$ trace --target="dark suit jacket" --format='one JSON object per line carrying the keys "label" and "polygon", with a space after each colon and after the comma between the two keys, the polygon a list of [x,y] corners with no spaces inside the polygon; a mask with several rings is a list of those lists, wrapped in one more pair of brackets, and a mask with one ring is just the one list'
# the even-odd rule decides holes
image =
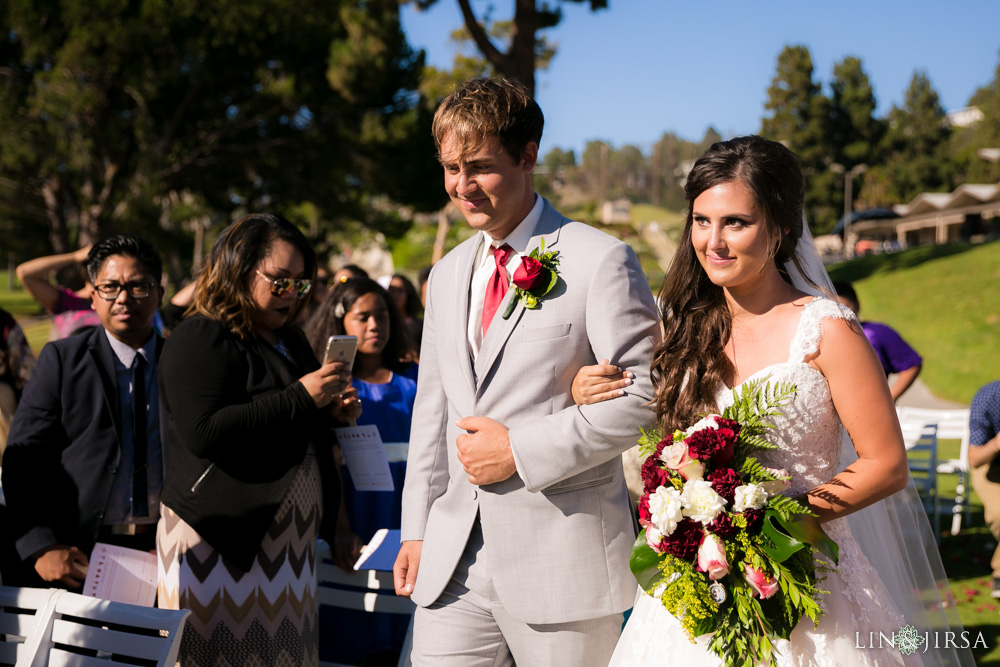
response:
{"label": "dark suit jacket", "polygon": [[121,455],[121,424],[114,354],[103,328],[98,327],[86,333],[49,343],[41,350],[34,374],[27,385],[12,424],[3,463],[2,484],[19,555],[25,560],[42,548],[55,544],[72,545],[89,554],[98,535]]}
{"label": "dark suit jacket", "polygon": [[178,325],[166,342],[160,364],[160,393],[168,417],[162,427],[167,472],[162,500],[228,561],[244,570],[249,570],[266,533],[303,460],[308,444],[312,443],[322,477],[324,502],[323,527],[327,535],[335,522],[340,496],[340,481],[332,457],[332,422],[325,411],[319,410],[298,378],[320,367],[307,341],[298,330],[285,329],[283,336],[291,361],[260,339],[242,339],[215,320],[194,315]]}

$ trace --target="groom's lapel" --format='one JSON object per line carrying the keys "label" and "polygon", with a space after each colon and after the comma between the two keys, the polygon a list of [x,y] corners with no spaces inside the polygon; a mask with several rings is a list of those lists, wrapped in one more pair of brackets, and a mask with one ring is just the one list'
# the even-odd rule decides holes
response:
{"label": "groom's lapel", "polygon": [[[511,284],[505,295],[485,336],[475,363],[475,376],[477,396],[481,395],[484,388],[484,382],[526,309],[521,301],[516,299],[516,292]],[[536,227],[536,231],[529,242],[525,254],[538,247],[544,238],[546,252],[557,243],[564,218],[545,200],[541,217]],[[515,299],[516,302],[510,316],[506,320],[502,317]]]}
{"label": "groom's lapel", "polygon": [[462,262],[458,262],[458,273],[456,277],[457,293],[457,316],[456,320],[459,324],[458,330],[454,332],[454,338],[456,345],[456,359],[470,391],[474,395],[477,388],[474,379],[472,361],[468,340],[468,334],[471,281],[477,258],[482,250],[483,235],[478,233],[479,242],[470,244],[472,247]]}
{"label": "groom's lapel", "polygon": [[[484,381],[495,362],[501,350],[515,328],[525,309],[520,300],[516,300],[516,292],[513,288],[509,288],[496,312],[481,346],[475,365],[475,372],[477,395],[481,394]],[[511,302],[516,301],[513,311],[508,319],[503,319],[503,315],[510,306]]]}

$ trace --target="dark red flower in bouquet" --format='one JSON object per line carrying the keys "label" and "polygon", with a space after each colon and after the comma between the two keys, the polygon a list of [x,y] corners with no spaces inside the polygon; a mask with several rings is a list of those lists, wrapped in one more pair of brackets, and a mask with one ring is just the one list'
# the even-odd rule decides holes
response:
{"label": "dark red flower in bouquet", "polygon": [[718,428],[703,428],[693,433],[684,440],[692,457],[701,461],[711,461],[714,466],[721,466],[727,464],[733,457],[734,446],[740,431],[740,426],[738,422],[720,417],[715,417]]}
{"label": "dark red flower in bouquet", "polygon": [[657,445],[656,449],[651,455],[646,458],[641,467],[641,476],[643,480],[645,493],[650,493],[654,491],[660,486],[665,486],[669,485],[669,472],[662,468],[662,462],[660,459],[660,455],[666,445],[671,444],[670,440],[664,439]]}
{"label": "dark red flower in bouquet", "polygon": [[735,496],[735,489],[742,483],[737,472],[729,468],[717,469],[708,474],[706,478],[710,483],[714,491],[726,500],[729,504],[733,503]]}
{"label": "dark red flower in bouquet", "polygon": [[639,522],[642,527],[645,528],[651,523],[651,513],[649,509],[649,492],[646,492],[640,499],[638,504]]}
{"label": "dark red flower in bouquet", "polygon": [[684,519],[679,523],[671,535],[664,537],[660,547],[666,552],[686,561],[693,562],[704,537],[704,531],[701,523],[688,519]]}
{"label": "dark red flower in bouquet", "polygon": [[545,274],[545,269],[541,262],[533,257],[528,256],[523,258],[519,267],[515,270],[512,281],[516,287],[525,290],[529,290],[537,286]]}
{"label": "dark red flower in bouquet", "polygon": [[764,517],[764,509],[754,509],[750,508],[743,511],[742,513],[747,522],[747,531],[751,534],[755,534],[759,532],[762,526]]}
{"label": "dark red flower in bouquet", "polygon": [[725,512],[720,512],[712,522],[706,526],[706,529],[724,539],[732,537],[740,530],[733,524],[731,516]]}

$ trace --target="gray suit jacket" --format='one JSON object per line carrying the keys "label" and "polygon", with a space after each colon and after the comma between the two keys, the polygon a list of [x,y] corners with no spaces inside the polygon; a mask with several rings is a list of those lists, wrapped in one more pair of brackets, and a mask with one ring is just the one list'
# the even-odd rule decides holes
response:
{"label": "gray suit jacket", "polygon": [[[559,283],[535,311],[518,304],[507,321],[500,318],[515,291],[509,290],[473,364],[466,339],[472,269],[482,243],[481,233],[459,246],[436,265],[429,281],[419,373],[403,499],[402,540],[424,540],[412,600],[425,607],[437,600],[455,571],[478,512],[495,591],[509,613],[527,623],[561,623],[603,617],[630,608],[637,588],[627,564],[635,534],[619,456],[653,420],[649,366],[658,332],[654,301],[635,254],[627,245],[584,224],[568,220],[546,202],[528,250],[544,239],[546,249],[560,250]],[[487,416],[507,426],[518,473],[503,482],[480,487],[471,484],[456,455],[457,420],[469,416]],[[576,407],[571,396],[571,383],[578,369],[605,357],[637,375],[626,396],[591,406]]]}

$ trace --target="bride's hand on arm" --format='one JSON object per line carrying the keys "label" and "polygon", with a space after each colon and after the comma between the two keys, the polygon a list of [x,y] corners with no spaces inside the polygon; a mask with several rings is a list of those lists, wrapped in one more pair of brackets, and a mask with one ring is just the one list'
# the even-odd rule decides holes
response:
{"label": "bride's hand on arm", "polygon": [[586,366],[579,370],[572,383],[572,394],[574,401],[577,405],[588,405],[608,400],[624,395],[624,388],[632,384],[634,374],[629,371],[624,371],[618,366],[610,365],[609,360],[603,359],[598,365]]}
{"label": "bride's hand on arm", "polygon": [[834,406],[852,441],[859,458],[830,481],[808,492],[809,502],[822,521],[844,516],[895,493],[907,485],[909,474],[906,453],[893,401],[882,369],[874,352],[858,326],[842,319],[826,319],[823,324],[823,337],[819,353],[813,360],[813,365],[821,371],[829,383]]}

